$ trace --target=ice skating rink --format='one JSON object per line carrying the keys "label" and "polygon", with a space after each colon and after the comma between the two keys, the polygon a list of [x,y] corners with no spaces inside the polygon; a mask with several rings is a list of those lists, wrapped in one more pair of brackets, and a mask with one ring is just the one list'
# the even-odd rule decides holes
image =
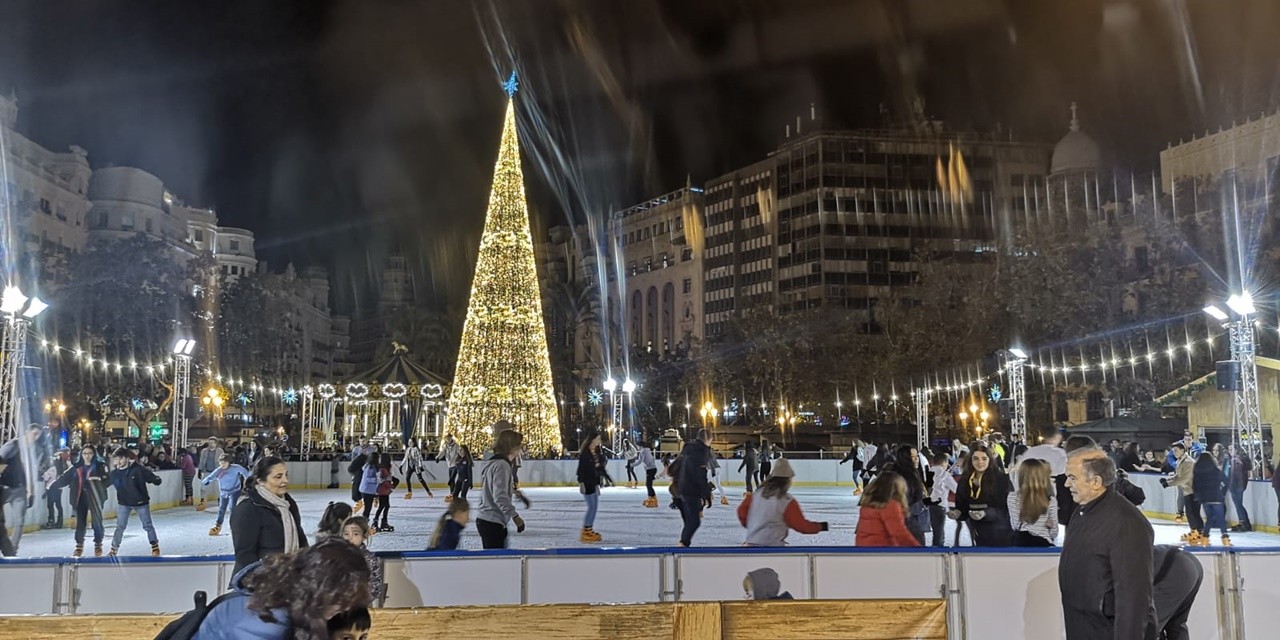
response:
{"label": "ice skating rink", "polygon": [[[585,544],[578,541],[585,506],[576,487],[526,488],[525,493],[533,502],[531,509],[516,505],[527,524],[526,532],[516,535],[513,525],[509,541],[511,548],[536,549],[542,548],[676,546],[681,525],[678,512],[667,507],[670,500],[665,486],[657,487],[660,508],[643,508],[645,490],[614,486],[603,490],[594,529],[603,535],[602,543]],[[857,498],[845,487],[796,487],[792,492],[809,520],[830,522],[830,531],[811,536],[792,532],[787,541],[793,546],[852,546],[858,515]],[[225,523],[220,536],[207,535],[216,517],[216,505],[201,513],[193,507],[178,507],[155,512],[155,522],[163,555],[230,555],[233,551],[229,524]],[[412,500],[405,500],[403,489],[393,494],[390,521],[397,531],[375,535],[370,547],[376,551],[424,550],[434,525],[445,508],[443,487],[431,499],[423,492],[415,492]],[[715,504],[707,510],[693,546],[736,546],[742,544],[744,532],[735,515],[743,493],[740,487],[725,489],[730,505]],[[21,539],[20,558],[69,556],[73,549],[73,528],[28,533]],[[330,490],[304,490],[291,493],[299,505],[309,539],[329,501],[350,501],[349,488]],[[122,556],[150,554],[145,534],[136,517],[131,521],[120,551]],[[1236,547],[1280,547],[1280,535],[1257,532],[1231,534]],[[1165,520],[1152,520],[1156,543],[1176,544],[1188,527]],[[480,549],[480,541],[471,524],[463,534],[463,549]],[[107,547],[114,529],[114,518],[106,521]],[[947,546],[954,541],[954,522],[948,521]],[[92,529],[87,531],[86,552],[92,554]],[[479,504],[479,490],[471,491],[473,509]],[[968,535],[961,535],[960,546],[969,546]]]}

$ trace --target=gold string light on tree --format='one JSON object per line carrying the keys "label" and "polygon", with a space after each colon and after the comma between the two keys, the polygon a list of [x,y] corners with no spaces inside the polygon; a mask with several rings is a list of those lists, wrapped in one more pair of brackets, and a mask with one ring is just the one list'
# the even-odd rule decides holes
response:
{"label": "gold string light on tree", "polygon": [[506,84],[509,98],[482,238],[446,417],[447,429],[476,454],[492,444],[491,426],[498,420],[509,420],[523,433],[527,448],[538,452],[561,447],[558,409],[555,401],[539,285],[521,166],[514,107],[515,76]]}

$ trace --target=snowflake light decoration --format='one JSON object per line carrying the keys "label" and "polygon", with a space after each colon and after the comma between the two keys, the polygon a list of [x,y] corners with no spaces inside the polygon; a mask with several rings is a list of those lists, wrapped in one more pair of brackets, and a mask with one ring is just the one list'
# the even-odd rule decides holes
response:
{"label": "snowflake light decoration", "polygon": [[603,401],[603,395],[601,391],[592,387],[587,393],[587,398],[589,403],[594,406],[599,406]]}

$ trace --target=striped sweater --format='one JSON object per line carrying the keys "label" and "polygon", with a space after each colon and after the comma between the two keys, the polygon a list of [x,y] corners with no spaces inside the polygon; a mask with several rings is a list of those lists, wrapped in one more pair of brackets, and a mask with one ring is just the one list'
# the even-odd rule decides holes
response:
{"label": "striped sweater", "polygon": [[1019,491],[1015,490],[1008,494],[1007,502],[1011,524],[1013,531],[1023,531],[1038,536],[1047,540],[1051,543],[1055,543],[1058,533],[1058,505],[1056,496],[1050,495],[1048,508],[1034,523],[1028,524],[1021,521],[1021,503]]}

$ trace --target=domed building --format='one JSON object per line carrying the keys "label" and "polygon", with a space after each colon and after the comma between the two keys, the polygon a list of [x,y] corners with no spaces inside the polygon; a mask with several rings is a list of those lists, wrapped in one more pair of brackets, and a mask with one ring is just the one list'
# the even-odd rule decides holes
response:
{"label": "domed building", "polygon": [[1077,105],[1073,102],[1071,106],[1072,117],[1067,134],[1056,145],[1052,155],[1050,177],[1062,176],[1069,174],[1097,174],[1102,165],[1100,148],[1097,143],[1080,128]]}
{"label": "domed building", "polygon": [[1102,209],[1100,198],[1102,192],[1110,193],[1110,188],[1103,189],[1100,180],[1103,165],[1100,147],[1088,134],[1081,130],[1077,105],[1073,102],[1071,106],[1071,119],[1068,131],[1055,146],[1052,154],[1048,181],[1051,212],[1087,212],[1087,216],[1067,218],[1079,222],[1095,218]]}

